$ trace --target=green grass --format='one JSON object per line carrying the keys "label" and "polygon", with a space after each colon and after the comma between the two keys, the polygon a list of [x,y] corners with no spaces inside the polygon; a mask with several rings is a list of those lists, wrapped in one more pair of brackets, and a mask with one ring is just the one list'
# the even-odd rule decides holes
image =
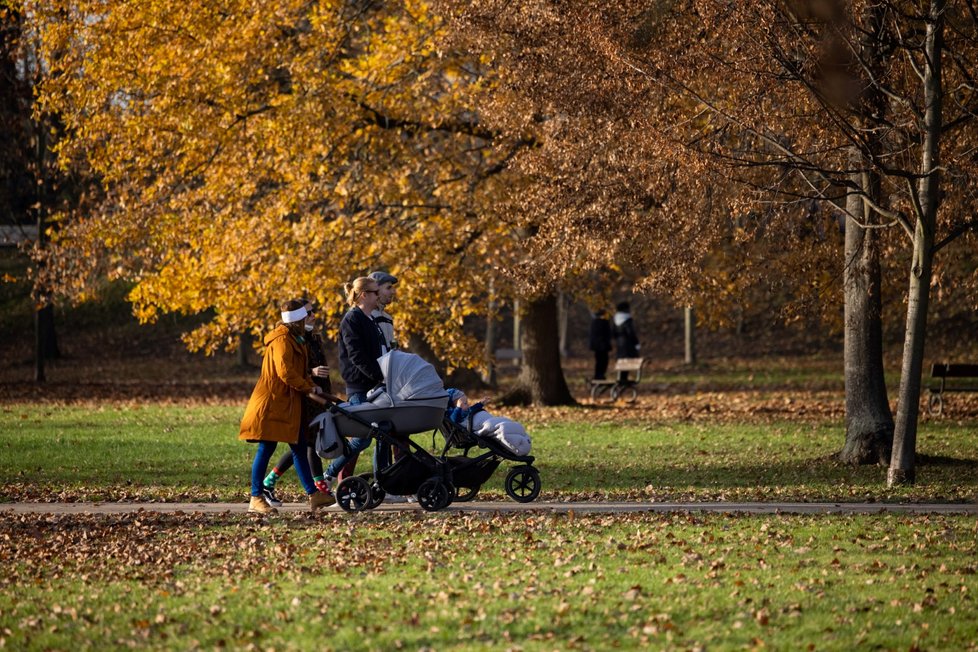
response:
{"label": "green grass", "polygon": [[[0,647],[29,650],[69,649],[484,650],[650,649],[977,650],[978,526],[973,516],[637,514],[411,512],[284,514],[264,520],[241,514],[0,515]],[[917,449],[923,457],[916,486],[889,490],[881,467],[843,467],[828,460],[842,445],[841,425],[817,420],[739,423],[660,420],[628,411],[577,408],[520,413],[531,433],[547,499],[739,500],[974,500],[978,483],[973,421],[922,421]],[[209,500],[245,501],[253,447],[236,439],[241,405],[58,406],[25,404],[0,406],[0,500],[75,499]],[[502,500],[503,471],[499,469],[480,495]],[[300,499],[294,473],[279,483],[289,499]]]}
{"label": "green grass", "polygon": [[82,408],[72,407],[5,406],[0,413],[0,428],[4,433],[0,447],[0,467],[3,477],[26,489],[35,486],[44,491],[80,491],[83,496],[96,499],[137,494],[144,496],[158,487],[162,492],[188,491],[199,497],[231,494],[226,490],[242,478],[240,465],[249,447],[236,441],[236,425],[242,410],[230,407],[185,407],[175,406]]}
{"label": "green grass", "polygon": [[357,650],[636,649],[975,650],[978,637],[976,522],[973,517],[835,516],[741,516],[664,514],[598,515],[454,515],[366,513],[356,520],[338,514],[318,519],[293,514],[265,521],[230,515],[208,517],[143,514],[126,517],[64,517],[29,523],[0,515],[5,572],[0,578],[0,632],[11,649],[225,648]]}
{"label": "green grass", "polygon": [[822,354],[815,356],[796,356],[789,358],[774,357],[764,358],[761,365],[758,360],[747,358],[726,359],[720,358],[705,361],[693,366],[679,365],[663,370],[655,370],[646,376],[651,383],[665,383],[674,388],[685,388],[691,391],[698,391],[722,389],[774,389],[839,390],[844,387],[844,375],[840,361],[842,356],[832,357]]}
{"label": "green grass", "polygon": [[[647,423],[592,420],[593,412],[569,410],[560,421],[528,422],[544,490],[543,499],[627,498],[649,500],[721,499],[736,500],[973,500],[978,493],[978,460],[974,450],[974,422],[922,421],[918,438],[918,483],[910,487],[886,489],[884,469],[874,466],[856,468],[837,464],[828,458],[842,446],[843,429],[835,423],[774,422],[757,424]],[[241,406],[182,406],[102,407],[13,405],[0,408],[0,499],[42,499],[54,496],[64,499],[244,500],[253,447],[236,439]],[[502,498],[505,473],[500,468],[479,495]],[[299,498],[294,474],[280,484],[288,496]],[[415,440],[430,443],[431,438],[423,434]]]}

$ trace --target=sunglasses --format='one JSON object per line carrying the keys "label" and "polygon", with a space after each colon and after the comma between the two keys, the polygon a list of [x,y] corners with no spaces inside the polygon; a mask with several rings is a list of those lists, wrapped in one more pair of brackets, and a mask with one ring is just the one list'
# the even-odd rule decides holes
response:
{"label": "sunglasses", "polygon": [[365,294],[370,293],[377,294],[380,292],[377,290],[365,290],[361,293]]}

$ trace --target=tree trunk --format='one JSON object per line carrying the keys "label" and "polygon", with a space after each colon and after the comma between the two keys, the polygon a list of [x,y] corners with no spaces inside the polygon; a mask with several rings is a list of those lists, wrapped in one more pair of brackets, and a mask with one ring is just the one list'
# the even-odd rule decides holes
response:
{"label": "tree trunk", "polygon": [[[876,230],[863,228],[851,215],[856,215],[866,224],[872,219],[872,209],[855,193],[849,193],[845,231],[844,308],[844,353],[846,416],[846,440],[839,457],[842,462],[850,464],[888,464],[892,447],[894,424],[885,386],[882,340],[881,276],[879,238]],[[853,175],[853,181],[875,200],[879,195],[879,181],[867,173]],[[856,151],[852,158],[857,168],[864,163],[860,154]]]}
{"label": "tree trunk", "polygon": [[686,306],[684,309],[684,361],[686,365],[696,365],[695,329],[695,314],[692,306]]}
{"label": "tree trunk", "polygon": [[34,370],[34,380],[37,384],[46,382],[45,363],[45,357],[43,353],[43,341],[42,332],[43,328],[42,321],[42,310],[35,310],[35,342],[34,361],[35,365]]}
{"label": "tree trunk", "polygon": [[[50,340],[55,340],[53,310],[46,288],[36,281],[33,290],[35,301],[35,383],[46,383],[45,361],[48,357],[47,346]],[[45,179],[47,153],[46,142],[47,135],[43,122],[40,120],[34,124],[35,151],[36,199],[36,214],[37,236],[35,246],[38,251],[43,250],[45,245],[46,177]]]}
{"label": "tree trunk", "polygon": [[236,353],[236,366],[240,369],[247,369],[251,367],[249,360],[249,349],[251,349],[252,337],[249,332],[239,332],[237,338],[238,341]]}
{"label": "tree trunk", "polygon": [[497,340],[496,335],[496,319],[495,312],[490,305],[490,314],[487,316],[485,336],[484,353],[486,364],[486,372],[483,380],[489,387],[494,388],[498,387],[496,365],[494,358]]}
{"label": "tree trunk", "polygon": [[[882,205],[880,178],[871,168],[871,161],[861,147],[853,146],[850,153],[854,191],[847,195],[844,258],[844,357],[846,404],[846,441],[838,458],[848,464],[888,464],[892,449],[894,422],[887,395],[883,362],[880,239],[878,230],[864,227],[879,222],[869,200]],[[860,57],[874,78],[879,79],[885,66],[883,44],[887,40],[884,25],[884,8],[877,4],[866,7],[861,19]],[[887,111],[887,99],[876,85],[868,83],[859,106],[866,138],[864,146],[872,152],[879,152],[878,124]]]}
{"label": "tree trunk", "polygon": [[494,389],[498,387],[498,382],[495,358],[495,353],[497,346],[497,331],[496,327],[497,315],[497,306],[494,279],[490,278],[488,289],[488,312],[486,319],[485,341],[484,346],[485,373],[483,380],[489,388]]}
{"label": "tree trunk", "polygon": [[533,300],[521,302],[526,308],[521,320],[523,364],[516,388],[500,399],[502,404],[530,403],[536,405],[571,405],[576,403],[569,390],[562,371],[558,340],[557,299],[553,293]]}
{"label": "tree trunk", "polygon": [[559,353],[562,358],[567,358],[569,353],[568,336],[569,308],[567,297],[563,292],[559,292],[557,296],[557,309],[558,321],[559,343]]}
{"label": "tree trunk", "polygon": [[924,117],[924,138],[921,160],[921,178],[918,184],[918,215],[913,236],[913,257],[908,294],[908,306],[898,407],[893,448],[887,482],[891,486],[915,483],[915,453],[921,379],[932,268],[933,248],[940,189],[939,156],[940,137],[942,128],[942,39],[945,5],[944,0],[931,1],[925,46],[923,89],[926,109]]}

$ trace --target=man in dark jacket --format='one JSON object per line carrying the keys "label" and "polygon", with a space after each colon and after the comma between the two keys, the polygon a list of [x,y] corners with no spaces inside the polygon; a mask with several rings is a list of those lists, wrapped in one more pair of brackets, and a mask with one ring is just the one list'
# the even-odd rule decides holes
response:
{"label": "man in dark jacket", "polygon": [[606,309],[600,309],[592,316],[589,335],[589,349],[594,352],[595,363],[593,380],[604,380],[609,359],[609,353],[612,348],[612,335],[611,326]]}

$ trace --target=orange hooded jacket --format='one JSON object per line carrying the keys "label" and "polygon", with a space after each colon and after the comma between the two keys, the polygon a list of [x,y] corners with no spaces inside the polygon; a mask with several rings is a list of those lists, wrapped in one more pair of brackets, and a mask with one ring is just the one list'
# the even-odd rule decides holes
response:
{"label": "orange hooded jacket", "polygon": [[260,377],[249,400],[240,428],[239,439],[249,441],[271,441],[297,444],[301,425],[303,396],[311,392],[314,386],[308,367],[306,347],[297,342],[285,325],[280,325],[264,338],[265,350]]}

